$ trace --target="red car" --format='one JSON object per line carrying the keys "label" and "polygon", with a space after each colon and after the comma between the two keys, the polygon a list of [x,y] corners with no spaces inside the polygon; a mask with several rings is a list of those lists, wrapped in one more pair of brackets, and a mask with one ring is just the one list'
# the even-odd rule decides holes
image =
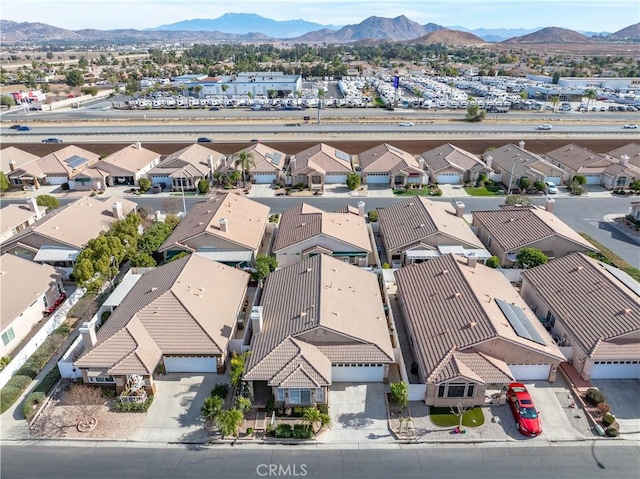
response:
{"label": "red car", "polygon": [[510,406],[516,422],[516,426],[523,435],[532,437],[536,437],[542,433],[542,427],[539,419],[539,415],[534,405],[531,397],[525,386],[520,383],[513,383],[509,385],[507,393],[507,400]]}
{"label": "red car", "polygon": [[47,316],[51,314],[65,301],[66,297],[66,293],[64,292],[60,294],[60,295],[53,304],[48,307],[43,311],[43,315]]}

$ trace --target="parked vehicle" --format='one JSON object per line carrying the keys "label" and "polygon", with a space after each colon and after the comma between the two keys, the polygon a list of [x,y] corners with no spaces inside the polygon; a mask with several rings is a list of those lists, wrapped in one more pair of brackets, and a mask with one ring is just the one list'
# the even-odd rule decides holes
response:
{"label": "parked vehicle", "polygon": [[542,427],[539,418],[539,414],[535,407],[532,399],[525,386],[521,383],[513,383],[509,385],[507,392],[507,401],[510,406],[516,422],[516,426],[521,433],[526,436],[535,437],[542,433]]}
{"label": "parked vehicle", "polygon": [[547,194],[556,194],[558,193],[558,189],[556,185],[553,182],[545,181],[546,189]]}
{"label": "parked vehicle", "polygon": [[64,142],[60,139],[56,138],[48,138],[42,140],[42,143],[51,143],[60,144]]}
{"label": "parked vehicle", "polygon": [[64,292],[60,294],[60,295],[53,304],[48,307],[43,311],[43,316],[47,316],[51,314],[65,301],[66,297],[66,293]]}

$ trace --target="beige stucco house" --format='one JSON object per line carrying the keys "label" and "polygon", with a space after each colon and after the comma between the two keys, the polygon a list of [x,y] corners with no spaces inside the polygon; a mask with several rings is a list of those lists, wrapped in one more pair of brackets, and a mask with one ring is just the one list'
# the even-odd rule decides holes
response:
{"label": "beige stucco house", "polygon": [[140,178],[146,177],[148,172],[159,164],[161,155],[142,146],[140,142],[127,146],[103,158],[97,167],[102,172],[108,173],[107,182],[108,186],[123,185],[137,185]]}
{"label": "beige stucco house", "polygon": [[233,171],[243,172],[239,163],[239,154],[246,153],[252,163],[247,173],[248,179],[251,183],[262,184],[269,184],[284,181],[286,174],[286,154],[262,143],[254,143],[248,147],[226,157],[217,168],[216,172],[222,175],[226,175]]}
{"label": "beige stucco house", "polygon": [[493,170],[489,167],[475,155],[449,143],[436,148],[422,153],[421,157],[424,161],[429,177],[430,183],[447,184],[459,184],[477,181],[479,175],[483,172],[488,180]]}
{"label": "beige stucco house", "polygon": [[363,184],[370,185],[385,185],[395,188],[401,188],[407,185],[422,185],[428,183],[428,177],[426,173],[424,159],[418,160],[411,154],[394,146],[385,143],[374,147],[359,154],[355,160]]}
{"label": "beige stucco house", "polygon": [[300,184],[313,189],[322,189],[325,184],[341,184],[346,185],[347,177],[353,170],[350,155],[327,144],[321,143],[295,154],[290,157],[289,170],[292,185]]}

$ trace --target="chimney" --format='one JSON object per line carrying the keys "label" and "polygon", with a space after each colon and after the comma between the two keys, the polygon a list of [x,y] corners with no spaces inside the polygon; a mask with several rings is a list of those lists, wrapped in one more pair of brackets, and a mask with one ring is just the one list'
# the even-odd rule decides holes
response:
{"label": "chimney", "polygon": [[120,220],[124,218],[124,216],[122,208],[122,203],[120,202],[114,202],[112,205],[112,211],[113,217],[117,219],[118,220]]}
{"label": "chimney", "polygon": [[228,233],[229,231],[228,223],[228,219],[224,218],[220,218],[219,223],[219,227],[222,232]]}
{"label": "chimney", "polygon": [[425,161],[423,157],[420,157],[419,160],[419,169],[423,171],[425,170]]}
{"label": "chimney", "polygon": [[365,203],[364,201],[360,201],[357,203],[358,211],[358,215],[362,217],[366,216],[365,215]]}
{"label": "chimney", "polygon": [[467,264],[470,268],[475,269],[477,264],[477,258],[475,255],[475,253],[470,253],[467,257]]}
{"label": "chimney", "polygon": [[14,160],[9,160],[9,164],[10,172],[14,172],[16,168],[16,164]]}
{"label": "chimney", "polygon": [[522,149],[524,149],[525,145],[525,142],[521,140],[519,143],[519,147]]}
{"label": "chimney", "polygon": [[455,204],[455,208],[456,216],[460,218],[462,218],[464,214],[465,209],[465,205],[464,203],[460,201],[456,201]]}
{"label": "chimney", "polygon": [[629,161],[630,157],[627,155],[622,155],[620,158],[620,164],[625,167],[628,166]]}
{"label": "chimney", "polygon": [[293,172],[296,168],[296,159],[295,155],[292,155],[290,158],[290,172]]}
{"label": "chimney", "polygon": [[37,219],[40,217],[40,212],[39,207],[37,203],[37,199],[34,197],[32,197],[27,199],[27,203],[29,207],[30,211],[34,212]]}
{"label": "chimney", "polygon": [[211,171],[212,170],[213,172],[214,166],[213,159],[212,155],[208,155],[207,158],[207,163]]}
{"label": "chimney", "polygon": [[255,306],[251,308],[250,318],[254,335],[260,333],[262,328],[263,316],[263,306]]}
{"label": "chimney", "polygon": [[547,212],[553,213],[553,206],[554,208],[555,199],[551,198],[547,198],[546,200],[545,209]]}
{"label": "chimney", "polygon": [[492,168],[492,165],[493,157],[489,155],[485,159],[486,165],[488,168]]}
{"label": "chimney", "polygon": [[141,148],[141,142],[137,141],[135,145],[136,149],[141,150],[142,146]]}
{"label": "chimney", "polygon": [[96,345],[97,341],[96,335],[95,328],[88,323],[89,322],[84,322],[79,329],[79,333],[81,334],[82,340],[86,350],[90,350]]}

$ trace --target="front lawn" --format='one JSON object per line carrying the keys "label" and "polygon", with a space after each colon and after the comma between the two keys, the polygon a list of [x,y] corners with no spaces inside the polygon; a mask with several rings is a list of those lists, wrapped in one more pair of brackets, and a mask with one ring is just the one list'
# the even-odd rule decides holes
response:
{"label": "front lawn", "polygon": [[421,188],[412,188],[406,189],[402,188],[393,190],[394,195],[399,196],[439,196],[443,193],[437,188],[432,189],[428,186],[424,186]]}
{"label": "front lawn", "polygon": [[466,187],[464,188],[467,193],[472,196],[493,196],[498,195],[505,194],[504,190],[499,186],[484,186],[480,187]]}
{"label": "front lawn", "polygon": [[[432,422],[437,426],[445,428],[446,427],[454,427],[458,426],[459,420],[458,416],[452,414],[450,408],[444,408],[430,407],[430,417]],[[484,415],[481,407],[476,407],[475,408],[463,414],[462,424],[466,427],[478,427],[484,425]]]}

